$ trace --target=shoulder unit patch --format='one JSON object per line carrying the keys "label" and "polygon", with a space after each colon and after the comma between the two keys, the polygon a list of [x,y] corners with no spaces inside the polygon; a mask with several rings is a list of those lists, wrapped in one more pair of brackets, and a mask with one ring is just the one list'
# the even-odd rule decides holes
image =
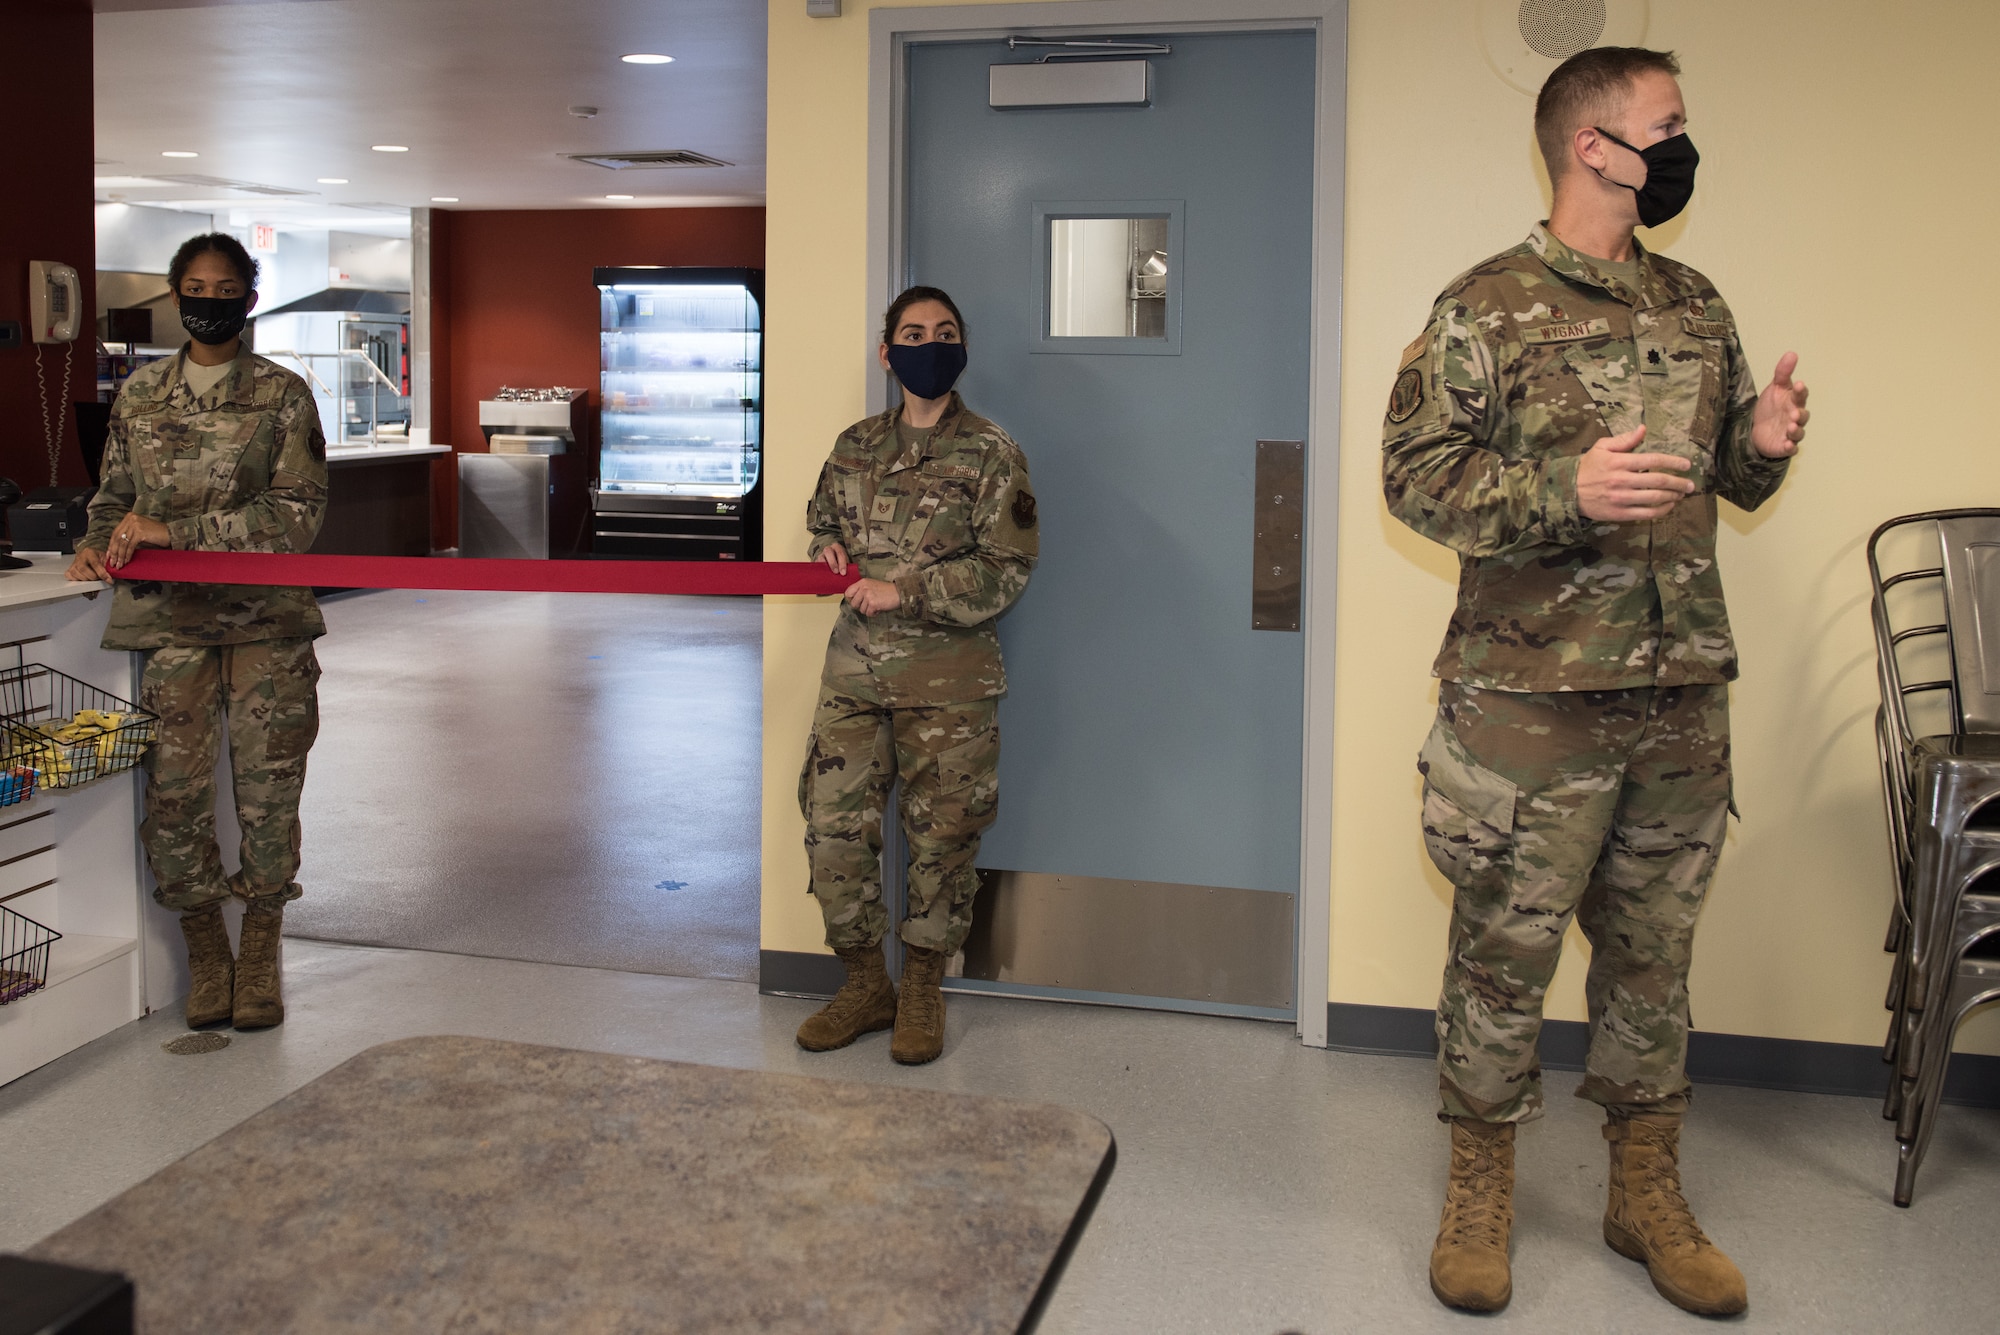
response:
{"label": "shoulder unit patch", "polygon": [[1016,493],[1011,508],[1011,515],[1016,528],[1024,531],[1033,529],[1037,522],[1037,503],[1032,493],[1025,490],[1021,490]]}
{"label": "shoulder unit patch", "polygon": [[1404,369],[1396,378],[1389,403],[1387,416],[1391,423],[1401,423],[1409,419],[1423,403],[1423,374],[1414,364]]}

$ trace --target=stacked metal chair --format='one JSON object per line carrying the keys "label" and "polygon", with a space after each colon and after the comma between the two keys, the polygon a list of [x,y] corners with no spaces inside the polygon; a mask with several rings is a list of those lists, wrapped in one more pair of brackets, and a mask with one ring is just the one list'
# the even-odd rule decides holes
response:
{"label": "stacked metal chair", "polygon": [[[1897,1123],[1899,1154],[1894,1200],[1906,1207],[1936,1124],[1955,1033],[1971,1010],[2000,998],[2000,508],[1933,511],[1890,520],[1872,533],[1867,550],[1873,593],[1871,606],[1882,700],[1876,730],[1897,892],[1886,948],[1897,954],[1886,1004],[1893,1015],[1883,1055],[1893,1066],[1884,1112]],[[1883,576],[1881,550],[1886,534],[1928,525],[1936,537],[1938,564]],[[1909,717],[1912,697],[1942,692],[1949,732],[1916,736]],[[1905,683],[1908,658],[1941,651],[1945,676]],[[1942,607],[1942,620],[1898,625],[1926,589]]]}

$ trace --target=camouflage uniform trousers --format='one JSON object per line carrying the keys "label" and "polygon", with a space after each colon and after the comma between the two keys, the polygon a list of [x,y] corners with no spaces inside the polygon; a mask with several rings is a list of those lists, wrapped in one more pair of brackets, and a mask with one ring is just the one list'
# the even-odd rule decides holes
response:
{"label": "camouflage uniform trousers", "polygon": [[970,929],[972,904],[978,885],[974,864],[981,836],[997,816],[999,737],[995,698],[950,705],[891,708],[873,701],[865,690],[850,691],[823,684],[799,789],[813,893],[824,914],[827,944],[835,949],[875,945],[888,930],[880,863],[883,817],[894,781],[901,779],[900,816],[909,849],[906,918],[899,933],[908,945],[952,954],[960,949]]}
{"label": "camouflage uniform trousers", "polygon": [[1592,952],[1586,983],[1590,1045],[1579,1095],[1620,1111],[1684,1111],[1692,1094],[1684,1073],[1689,1014],[1687,983],[1694,931],[1723,838],[1731,800],[1726,684],[1547,694],[1483,690],[1448,681],[1441,686],[1438,722],[1424,748],[1423,836],[1432,859],[1456,887],[1447,964],[1437,1018],[1442,1114],[1495,1122],[1531,1120],[1543,1111],[1538,1043],[1543,1005],[1571,919],[1579,920]]}
{"label": "camouflage uniform trousers", "polygon": [[[166,908],[187,912],[237,896],[245,900],[289,901],[303,893],[294,879],[301,861],[299,808],[308,752],[318,732],[317,682],[320,671],[310,638],[198,646],[165,646],[147,652],[142,676],[141,707],[160,716],[159,737],[144,759],[147,781],[141,837],[156,882],[155,899]],[[216,767],[226,717],[234,797],[241,834],[239,873],[226,876],[215,834]]]}

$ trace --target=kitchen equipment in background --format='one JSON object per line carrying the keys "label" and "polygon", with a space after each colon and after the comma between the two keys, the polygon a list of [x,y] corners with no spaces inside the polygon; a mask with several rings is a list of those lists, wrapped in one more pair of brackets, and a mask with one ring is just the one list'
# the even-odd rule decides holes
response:
{"label": "kitchen equipment in background", "polygon": [[300,371],[312,387],[330,444],[403,443],[411,418],[409,362],[409,294],[332,286],[255,318],[255,348],[261,355]]}
{"label": "kitchen equipment in background", "polygon": [[762,556],[761,416],[761,269],[630,267],[594,270],[600,295],[602,379],[600,460],[591,498],[595,555],[682,560],[759,560]]}
{"label": "kitchen equipment in background", "polygon": [[589,471],[591,418],[586,390],[564,388],[520,389],[503,386],[494,397],[479,403],[479,425],[488,442],[490,453],[465,452],[458,456],[460,491],[460,554],[467,557],[546,559],[574,554],[588,515],[585,481]]}

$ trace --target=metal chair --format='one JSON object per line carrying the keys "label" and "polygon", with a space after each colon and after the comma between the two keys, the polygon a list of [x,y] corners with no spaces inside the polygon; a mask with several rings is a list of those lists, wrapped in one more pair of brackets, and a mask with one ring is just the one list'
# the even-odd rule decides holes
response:
{"label": "metal chair", "polygon": [[[2000,508],[1929,512],[1890,520],[1870,535],[1867,552],[1873,589],[1871,607],[1882,701],[1875,730],[1897,891],[1886,947],[1898,955],[1886,1001],[1893,1014],[1883,1057],[1894,1064],[1884,1114],[1897,1120],[1900,1149],[1896,1202],[1905,1206],[1934,1123],[1954,1034],[1966,1011],[1996,997],[1982,982],[2000,977],[2000,959],[1987,959],[1985,943],[2000,924],[2000,688]],[[1881,549],[1884,536],[1913,525],[1933,525],[1938,548],[1938,565],[1883,576]],[[1942,598],[1943,620],[1897,628],[1889,603],[1892,588],[1931,582]],[[1904,683],[1904,647],[1941,636],[1947,665],[1944,678]],[[1915,736],[1908,709],[1911,697],[1943,691],[1949,733]]]}

